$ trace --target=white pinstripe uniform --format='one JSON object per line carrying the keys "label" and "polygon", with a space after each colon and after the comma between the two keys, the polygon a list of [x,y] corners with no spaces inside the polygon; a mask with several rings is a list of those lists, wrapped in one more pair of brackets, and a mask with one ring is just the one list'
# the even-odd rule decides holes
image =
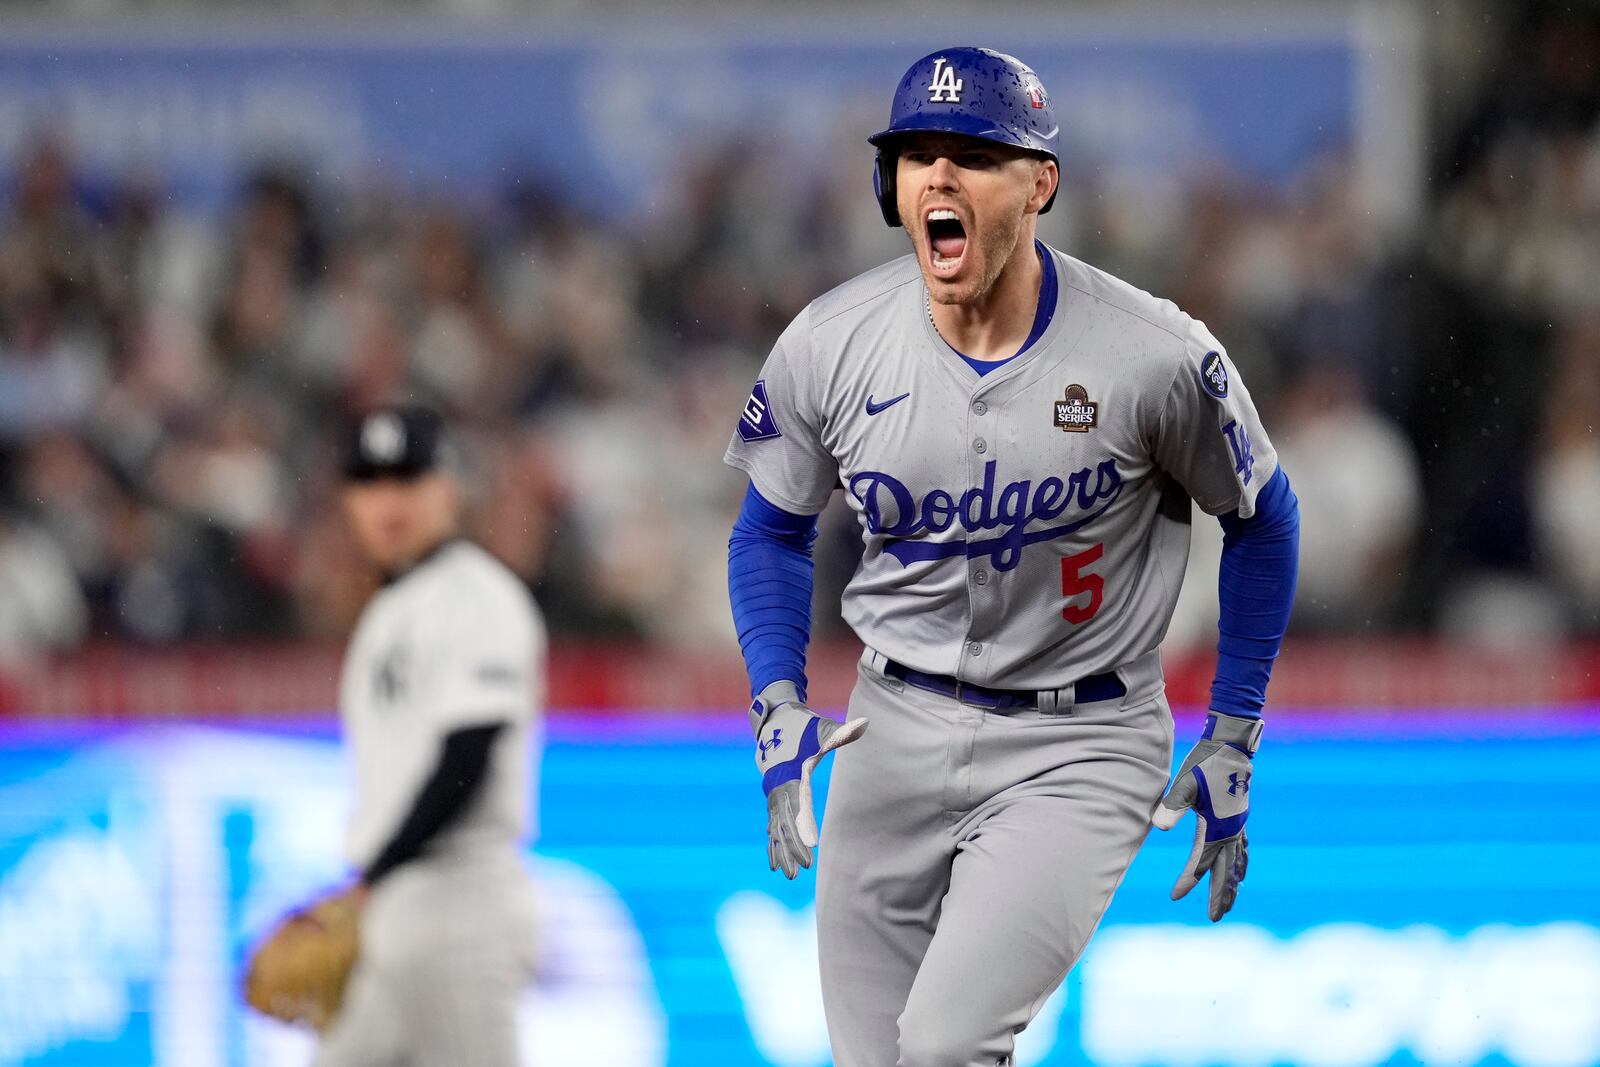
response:
{"label": "white pinstripe uniform", "polygon": [[319,1050],[318,1067],[469,1064],[508,1067],[519,1062],[516,1007],[532,968],[533,893],[521,855],[532,828],[532,734],[544,684],[545,627],[521,581],[479,547],[459,540],[446,545],[375,596],[362,615],[347,652],[340,687],[340,710],[355,767],[355,807],[349,828],[348,859],[358,869],[366,869],[397,830],[439,757],[443,738],[451,731],[496,722],[507,724],[496,738],[485,778],[466,810],[432,840],[423,855],[396,868],[374,888],[363,917],[361,953],[343,1009]]}

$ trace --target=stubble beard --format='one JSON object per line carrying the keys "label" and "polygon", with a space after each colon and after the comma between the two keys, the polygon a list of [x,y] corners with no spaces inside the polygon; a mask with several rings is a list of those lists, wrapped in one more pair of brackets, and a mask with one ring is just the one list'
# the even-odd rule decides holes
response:
{"label": "stubble beard", "polygon": [[[1014,254],[1022,229],[1023,213],[1019,210],[1005,213],[994,226],[984,228],[977,248],[968,252],[969,257],[973,251],[979,252],[978,265],[980,273],[956,285],[932,277],[927,265],[930,249],[921,246],[927,235],[914,241],[931,302],[945,305],[970,305],[982,303],[989,295]],[[968,240],[972,241],[974,235],[968,234]]]}

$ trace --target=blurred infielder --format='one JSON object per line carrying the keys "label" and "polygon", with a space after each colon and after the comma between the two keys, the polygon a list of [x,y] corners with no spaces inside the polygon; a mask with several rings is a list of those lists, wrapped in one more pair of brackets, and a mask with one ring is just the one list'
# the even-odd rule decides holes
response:
{"label": "blurred infielder", "polygon": [[520,580],[480,548],[455,536],[460,490],[443,457],[440,417],[424,407],[402,406],[371,411],[350,428],[344,454],[345,506],[361,549],[388,574],[385,584],[363,611],[347,652],[340,687],[340,709],[355,768],[356,800],[347,851],[365,890],[358,960],[342,1006],[325,1036],[316,1062],[321,1066],[438,1064],[513,1065],[520,1061],[516,1008],[531,975],[532,887],[521,860],[530,822],[530,733],[543,686],[544,629],[539,614]]}
{"label": "blurred infielder", "polygon": [[[817,908],[824,1002],[839,1067],[1007,1064],[1017,1034],[1077,960],[1152,823],[1168,829],[1192,806],[1199,815],[1194,849],[1172,893],[1180,898],[1209,872],[1211,919],[1228,911],[1244,873],[1248,788],[1268,675],[1286,626],[1296,567],[1298,508],[1244,385],[1217,340],[1177,308],[1035,240],[1035,227],[1058,191],[1057,124],[1040,78],[1012,56],[963,46],[919,59],[898,85],[889,127],[877,136],[877,192],[886,222],[906,227],[914,253],[853,279],[810,304],[778,340],[744,409],[726,458],[752,481],[730,544],[730,597],[755,696],[750,712],[769,809],[769,861],[793,878],[817,842],[808,778],[820,757],[842,745],[825,820]],[[1192,499],[1226,527],[1219,662],[1206,729],[1163,799],[1174,742],[1158,654],[1188,555]],[[838,486],[862,527],[866,553],[843,598],[843,615],[866,645],[845,725],[817,717],[804,705],[815,517]]]}

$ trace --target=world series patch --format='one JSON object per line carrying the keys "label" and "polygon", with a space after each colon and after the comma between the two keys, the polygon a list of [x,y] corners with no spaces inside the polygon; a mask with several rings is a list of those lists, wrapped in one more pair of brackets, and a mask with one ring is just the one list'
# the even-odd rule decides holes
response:
{"label": "world series patch", "polygon": [[1217,399],[1223,399],[1227,397],[1229,383],[1226,367],[1220,353],[1216,351],[1210,351],[1203,357],[1200,367],[1201,382],[1206,391]]}
{"label": "world series patch", "polygon": [[1064,400],[1054,401],[1054,425],[1066,432],[1086,432],[1097,424],[1098,406],[1097,402],[1089,400],[1086,389],[1080,384],[1073,384],[1066,387]]}

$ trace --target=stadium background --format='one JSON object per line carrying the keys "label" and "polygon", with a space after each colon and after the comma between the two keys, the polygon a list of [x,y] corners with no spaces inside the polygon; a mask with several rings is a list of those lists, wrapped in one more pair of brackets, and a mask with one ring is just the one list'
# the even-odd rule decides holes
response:
{"label": "stadium background", "polygon": [[[345,781],[330,712],[339,643],[371,585],[336,520],[329,431],[340,411],[403,391],[431,398],[460,424],[473,477],[472,531],[530,582],[557,636],[537,864],[547,910],[545,963],[527,1002],[538,1063],[823,1065],[807,878],[791,886],[766,872],[723,575],[726,532],[743,485],[718,460],[753,374],[777,333],[809,298],[902,247],[874,217],[865,144],[905,63],[939,44],[980,40],[1027,57],[1050,87],[1065,128],[1065,184],[1045,238],[1185,306],[1221,336],[1250,382],[1305,508],[1304,562],[1292,639],[1275,680],[1249,887],[1223,926],[1164,896],[1183,843],[1152,840],[1081,966],[1025,1038],[1024,1064],[1600,1063],[1600,437],[1600,8],[1584,3],[1036,5],[974,13],[948,5],[681,5],[643,17],[619,2],[520,10],[505,0],[272,4],[11,1],[0,22],[0,1064],[245,1065],[303,1062],[305,1042],[239,1011],[232,980],[241,952],[277,911],[336,878]],[[1209,668],[1217,537],[1201,522],[1187,592],[1165,652],[1182,731],[1193,732]],[[826,707],[843,703],[855,650],[836,620],[854,536],[842,512],[828,514],[819,551],[817,686]],[[1171,980],[1227,958],[1226,990]]]}

